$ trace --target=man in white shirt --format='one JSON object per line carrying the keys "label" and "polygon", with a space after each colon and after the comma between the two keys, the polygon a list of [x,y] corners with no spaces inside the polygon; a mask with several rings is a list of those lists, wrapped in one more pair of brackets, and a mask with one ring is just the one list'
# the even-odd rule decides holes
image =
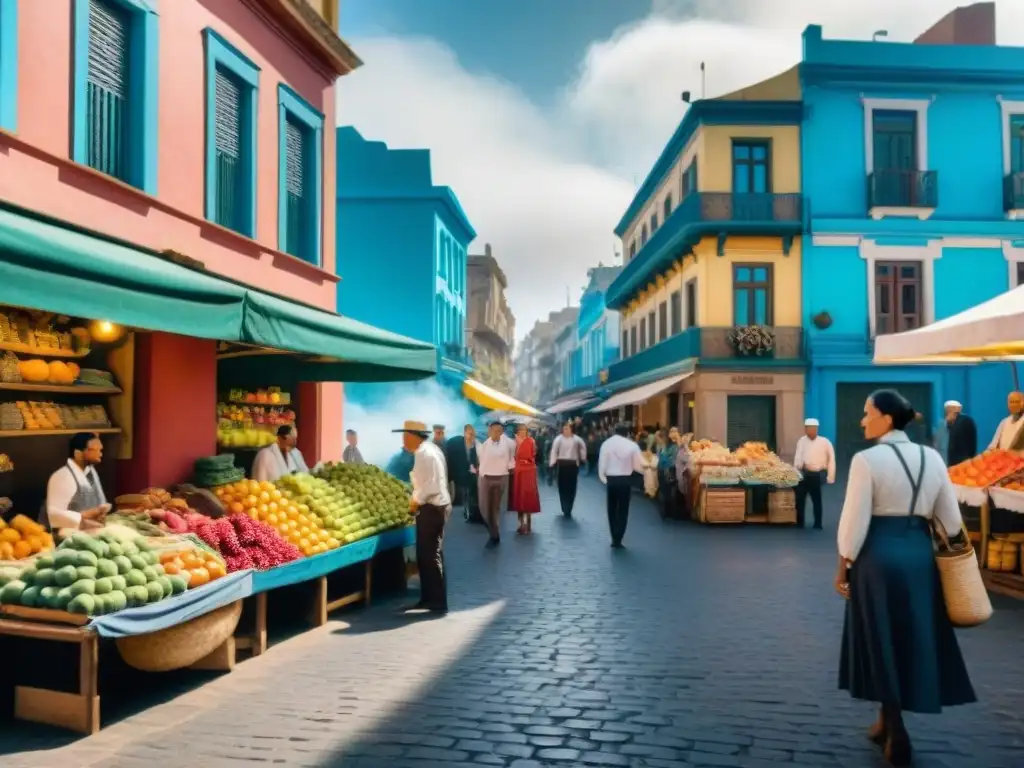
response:
{"label": "man in white shirt", "polygon": [[797,525],[803,529],[805,522],[805,507],[809,495],[813,506],[814,529],[822,529],[822,506],[821,487],[823,479],[830,485],[835,482],[836,466],[834,447],[828,439],[818,435],[819,421],[809,417],[805,422],[805,435],[798,440],[794,460],[794,467],[802,473],[802,478],[795,491],[796,503]]}
{"label": "man in white shirt", "polygon": [[568,422],[562,427],[562,433],[553,440],[549,461],[550,467],[557,469],[557,479],[559,496],[562,512],[565,517],[571,518],[577,490],[579,469],[586,464],[587,454],[586,443],[578,436],[574,434],[572,423]]}
{"label": "man in white shirt", "polygon": [[615,434],[604,442],[599,452],[598,469],[599,478],[607,487],[607,511],[612,547],[618,549],[623,548],[622,540],[626,531],[632,487],[632,474],[643,472],[642,453],[637,443],[627,437],[629,430],[624,424],[615,427]]}
{"label": "man in white shirt", "polygon": [[1024,394],[1015,391],[1010,393],[1007,400],[1008,409],[1011,413],[1000,422],[991,442],[988,447],[992,449],[996,448],[1004,450],[1024,450],[1024,417]]}
{"label": "man in white shirt", "polygon": [[309,468],[297,446],[298,433],[296,428],[290,425],[283,425],[278,428],[276,442],[265,447],[257,453],[251,471],[251,476],[253,480],[275,482],[284,475],[309,472]]}
{"label": "man in white shirt", "polygon": [[69,446],[69,457],[63,466],[54,472],[48,480],[45,506],[39,522],[53,530],[64,528],[77,529],[95,527],[101,527],[104,519],[111,506],[107,501],[96,468],[102,460],[103,443],[95,433],[81,432],[72,436]]}
{"label": "man in white shirt", "polygon": [[486,547],[492,549],[500,545],[500,519],[501,501],[507,489],[510,471],[515,467],[515,443],[505,434],[504,427],[500,421],[493,421],[489,426],[487,439],[477,446],[479,485],[479,502],[482,516],[489,529],[490,535]]}
{"label": "man in white shirt", "polygon": [[443,545],[444,529],[451,510],[447,472],[444,454],[429,438],[430,434],[424,422],[406,421],[401,430],[404,449],[414,455],[414,463],[410,478],[413,490],[410,499],[410,511],[416,515],[416,555],[421,587],[421,598],[414,608],[443,614],[447,612],[446,574],[444,568]]}

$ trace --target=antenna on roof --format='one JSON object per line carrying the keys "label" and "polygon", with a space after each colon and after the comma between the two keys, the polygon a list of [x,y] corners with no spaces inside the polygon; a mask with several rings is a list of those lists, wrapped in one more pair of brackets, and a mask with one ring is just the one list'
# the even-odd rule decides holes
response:
{"label": "antenna on roof", "polygon": [[704,99],[706,95],[706,68],[705,63],[703,60],[700,64],[701,78],[701,99]]}

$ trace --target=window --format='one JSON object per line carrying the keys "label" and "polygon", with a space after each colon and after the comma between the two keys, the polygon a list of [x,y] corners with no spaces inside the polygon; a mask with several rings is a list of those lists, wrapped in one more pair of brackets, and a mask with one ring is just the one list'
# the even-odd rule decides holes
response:
{"label": "window", "polygon": [[689,328],[697,326],[697,306],[696,279],[692,279],[687,282],[685,287],[686,293],[686,327]]}
{"label": "window", "polygon": [[635,240],[633,240],[630,245],[629,252],[629,258],[631,259],[635,257],[636,253],[637,246]]}
{"label": "window", "polygon": [[639,351],[643,351],[648,347],[647,338],[647,322],[646,318],[641,318],[639,326]]}
{"label": "window", "polygon": [[1010,173],[1020,173],[1024,172],[1024,115],[1012,115],[1009,120],[1010,142]]}
{"label": "window", "polygon": [[875,266],[875,288],[876,292],[875,313],[875,324],[876,334],[883,334],[915,329],[922,325],[922,265],[918,262],[877,262]]}
{"label": "window", "polygon": [[872,120],[872,132],[874,167],[875,171],[896,170],[917,170],[917,113],[913,111],[874,110]]}
{"label": "window", "polygon": [[258,101],[259,69],[211,28],[203,31],[206,60],[206,105],[205,216],[209,220],[250,237],[256,237],[256,134]]}
{"label": "window", "polygon": [[638,343],[638,329],[635,324],[630,331],[630,342],[629,346],[631,355],[636,355],[640,350]]}
{"label": "window", "polygon": [[1024,262],[1017,262],[1015,266],[1016,268],[1016,286],[1024,285]]}
{"label": "window", "polygon": [[656,232],[659,226],[659,221],[658,214],[656,211],[651,214],[651,234],[653,235],[654,232]]}
{"label": "window", "polygon": [[682,329],[682,299],[680,291],[673,291],[670,296],[671,335],[675,335],[680,333]]}
{"label": "window", "polygon": [[17,69],[18,63],[18,21],[17,17],[18,0],[0,0],[0,128],[12,132],[16,130],[17,119],[18,79]]}
{"label": "window", "polygon": [[765,193],[771,191],[770,157],[770,142],[763,141],[733,141],[733,193]]}
{"label": "window", "polygon": [[697,191],[697,161],[695,157],[682,173],[681,194],[681,201],[687,197],[691,193]]}
{"label": "window", "polygon": [[664,301],[659,305],[658,312],[658,341],[664,341],[668,335],[668,303]]}
{"label": "window", "polygon": [[72,159],[152,194],[157,192],[158,17],[144,0],[74,0],[74,25],[72,139]]}
{"label": "window", "polygon": [[628,331],[624,330],[623,329],[622,333],[620,357],[623,359],[629,356],[629,338]]}
{"label": "window", "polygon": [[733,268],[734,312],[734,326],[757,325],[771,325],[773,321],[772,314],[772,264],[758,264],[748,265],[736,264]]}
{"label": "window", "polygon": [[672,212],[673,201],[671,192],[665,196],[663,206],[663,219],[667,221]]}
{"label": "window", "polygon": [[648,346],[652,346],[657,343],[656,338],[656,330],[655,311],[652,310],[648,313],[647,324],[649,336],[648,337]]}
{"label": "window", "polygon": [[642,225],[641,236],[641,248],[647,243],[648,237],[648,232],[647,225],[646,223]]}
{"label": "window", "polygon": [[322,148],[323,116],[285,84],[278,84],[279,135],[278,140],[279,162],[279,247],[287,253],[317,266],[321,266],[322,170]]}

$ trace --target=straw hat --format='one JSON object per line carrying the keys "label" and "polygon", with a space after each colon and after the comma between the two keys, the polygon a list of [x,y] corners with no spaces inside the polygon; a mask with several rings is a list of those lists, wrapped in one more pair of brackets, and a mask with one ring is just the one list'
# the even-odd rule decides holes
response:
{"label": "straw hat", "polygon": [[393,430],[392,431],[396,433],[410,433],[424,437],[428,437],[430,433],[425,422],[410,420],[406,420],[404,423],[402,428]]}

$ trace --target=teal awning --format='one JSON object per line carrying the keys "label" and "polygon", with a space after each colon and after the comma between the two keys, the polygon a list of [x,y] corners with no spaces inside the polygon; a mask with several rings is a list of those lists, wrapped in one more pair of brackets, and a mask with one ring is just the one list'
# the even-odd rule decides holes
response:
{"label": "teal awning", "polygon": [[248,351],[257,363],[289,366],[300,381],[392,381],[425,378],[436,373],[436,351],[433,345],[390,333],[329,312],[270,295],[141,249],[0,206],[0,302],[31,309],[111,322],[131,327],[269,348]]}

